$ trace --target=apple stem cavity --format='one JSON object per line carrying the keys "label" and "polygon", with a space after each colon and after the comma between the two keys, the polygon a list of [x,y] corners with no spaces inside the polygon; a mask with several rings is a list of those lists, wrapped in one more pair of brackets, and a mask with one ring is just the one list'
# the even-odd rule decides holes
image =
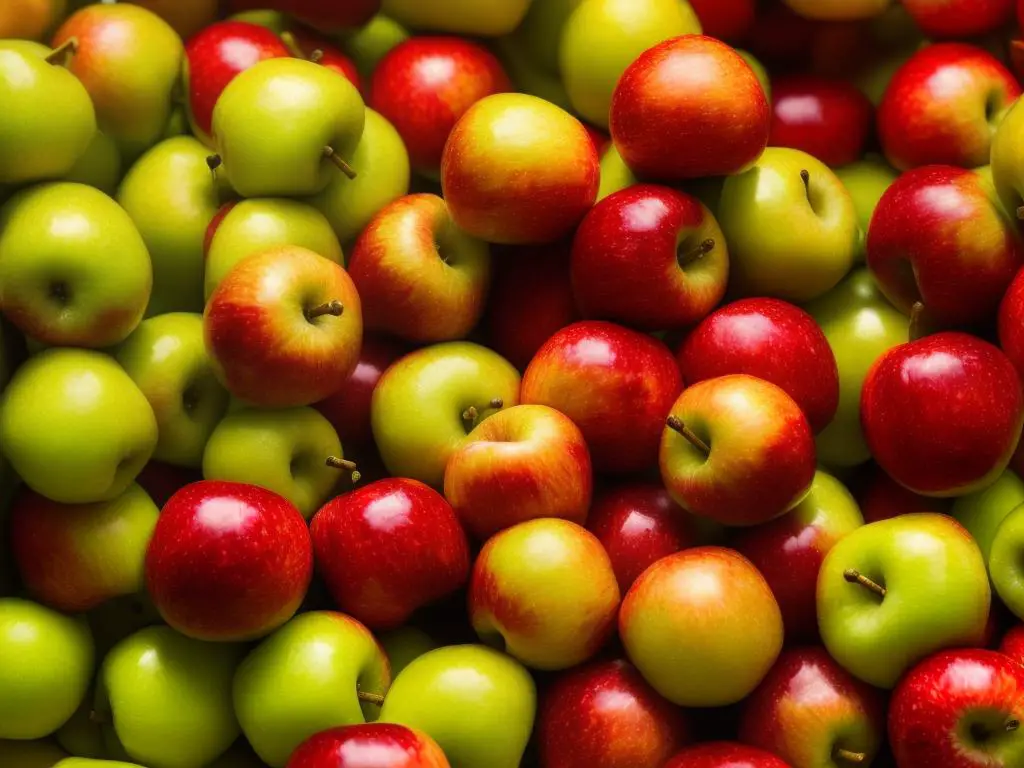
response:
{"label": "apple stem cavity", "polygon": [[809,195],[810,191],[809,189],[810,175],[807,170],[800,170],[800,176],[803,182],[806,191]]}
{"label": "apple stem cavity", "polygon": [[101,713],[95,710],[90,710],[88,717],[88,721],[96,725],[104,725],[108,723],[108,718]]}
{"label": "apple stem cavity", "polygon": [[338,155],[332,147],[326,146],[323,150],[324,157],[340,169],[350,180],[356,178],[357,172],[342,158]]}
{"label": "apple stem cavity", "polygon": [[887,595],[887,591],[885,588],[861,573],[855,569],[848,569],[844,571],[844,578],[847,582],[859,584],[883,598]]}
{"label": "apple stem cavity", "polygon": [[473,406],[469,406],[462,414],[462,418],[466,431],[469,432],[476,426],[479,415],[477,409]]}
{"label": "apple stem cavity", "polygon": [[220,168],[223,162],[221,157],[216,154],[207,156],[206,163],[215,181],[218,168]]}
{"label": "apple stem cavity", "polygon": [[707,457],[710,455],[710,446],[706,443],[689,428],[684,423],[682,420],[675,416],[669,416],[666,422],[667,427],[680,434],[696,448]]}
{"label": "apple stem cavity", "polygon": [[677,260],[680,267],[685,267],[692,263],[701,259],[714,250],[716,243],[714,239],[709,238],[700,242],[696,247],[683,251],[681,247],[677,254]]}
{"label": "apple stem cavity", "polygon": [[1005,727],[1006,732],[1010,733],[1015,732],[1020,729],[1021,725],[1020,721],[1015,719],[1010,719],[1007,723]]}
{"label": "apple stem cavity", "polygon": [[51,52],[44,60],[49,64],[59,66],[66,66],[71,58],[78,52],[79,43],[77,37],[71,37],[66,41]]}
{"label": "apple stem cavity", "polygon": [[344,305],[338,300],[333,300],[320,305],[306,311],[306,318],[311,321],[316,318],[329,315],[336,317],[340,317],[344,311]]}
{"label": "apple stem cavity", "polygon": [[353,485],[357,484],[361,478],[361,474],[358,470],[356,462],[335,456],[330,456],[325,461],[326,465],[333,468],[345,470],[351,473],[350,478]]}
{"label": "apple stem cavity", "polygon": [[864,753],[850,751],[845,749],[840,748],[835,751],[835,760],[855,764],[863,764],[868,756]]}
{"label": "apple stem cavity", "polygon": [[383,695],[359,690],[357,693],[358,700],[380,706],[382,706],[386,698]]}

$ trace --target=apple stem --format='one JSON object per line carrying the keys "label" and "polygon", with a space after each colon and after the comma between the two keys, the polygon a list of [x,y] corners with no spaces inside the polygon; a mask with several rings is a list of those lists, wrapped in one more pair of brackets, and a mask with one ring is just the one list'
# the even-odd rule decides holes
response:
{"label": "apple stem", "polygon": [[883,598],[887,595],[887,590],[877,583],[855,569],[848,569],[844,571],[844,578],[847,582],[858,584],[868,589]]}
{"label": "apple stem", "polygon": [[306,316],[308,320],[327,315],[338,317],[342,315],[344,311],[344,306],[339,300],[333,300],[306,311]]}
{"label": "apple stem", "polygon": [[357,696],[360,701],[371,703],[381,707],[385,700],[385,696],[379,694],[357,690]]}
{"label": "apple stem", "polygon": [[677,260],[680,267],[685,267],[693,262],[701,259],[715,249],[716,243],[714,239],[709,238],[704,240],[695,247],[686,252],[681,252],[677,253]]}
{"label": "apple stem", "polygon": [[326,146],[323,150],[323,156],[335,165],[350,179],[355,179],[358,173],[342,158],[338,155],[332,147]]}
{"label": "apple stem", "polygon": [[1016,212],[1016,216],[1018,220],[1024,220],[1024,205],[1017,207]]}
{"label": "apple stem", "polygon": [[362,474],[358,471],[356,462],[339,457],[334,456],[330,456],[325,461],[326,465],[333,468],[345,470],[351,473],[350,478],[353,485],[359,482]]}
{"label": "apple stem", "polygon": [[284,31],[280,35],[281,40],[290,53],[294,58],[303,59],[307,58],[306,54],[298,44],[292,32],[288,31]]}
{"label": "apple stem", "polygon": [[809,187],[810,175],[807,170],[800,170],[800,176],[805,186],[805,190],[809,193]]}
{"label": "apple stem", "polygon": [[861,764],[866,761],[867,756],[865,753],[855,752],[840,748],[835,751],[835,759],[839,761],[843,761],[856,764]]}
{"label": "apple stem", "polygon": [[324,52],[320,49],[316,49],[309,55],[309,61],[315,64],[319,64],[322,60],[324,56]]}
{"label": "apple stem", "polygon": [[469,406],[462,414],[462,418],[466,431],[468,432],[475,428],[479,414],[477,410],[474,406]]}
{"label": "apple stem", "polygon": [[72,37],[66,41],[51,52],[45,59],[48,64],[60,66],[66,66],[70,58],[74,56],[78,51],[78,38]]}
{"label": "apple stem", "polygon": [[915,341],[926,335],[924,330],[925,324],[924,313],[925,315],[925,307],[922,301],[916,301],[912,306],[909,318],[908,333],[908,341]]}
{"label": "apple stem", "polygon": [[1019,730],[1021,725],[1020,721],[1015,719],[1010,719],[1007,723],[1005,728],[1006,732],[1011,733]]}
{"label": "apple stem", "polygon": [[500,398],[495,398],[490,401],[490,407],[493,409],[500,409],[504,407],[503,399],[499,397]]}
{"label": "apple stem", "polygon": [[681,435],[707,457],[710,455],[710,447],[698,436],[689,428],[686,426],[682,420],[675,416],[669,416],[666,422],[668,427]]}

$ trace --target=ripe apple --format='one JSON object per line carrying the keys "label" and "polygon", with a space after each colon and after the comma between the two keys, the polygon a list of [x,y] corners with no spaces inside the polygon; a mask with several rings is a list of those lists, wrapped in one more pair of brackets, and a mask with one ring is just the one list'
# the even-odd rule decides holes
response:
{"label": "ripe apple", "polygon": [[996,31],[1009,22],[1014,16],[1014,0],[921,0],[903,0],[903,6],[926,35],[932,38],[965,38],[980,37]]}
{"label": "ripe apple", "polygon": [[335,36],[345,53],[352,58],[363,78],[369,79],[380,60],[395,46],[410,37],[410,33],[401,23],[379,12],[366,24],[359,28],[350,28]]}
{"label": "ripe apple", "polygon": [[1024,377],[1024,272],[1019,272],[1017,276],[1013,278],[1000,304],[998,314],[998,333],[1000,346],[1014,365],[1019,374]]}
{"label": "ripe apple", "polygon": [[706,35],[730,42],[742,41],[754,25],[757,12],[757,0],[688,0],[700,20],[703,31]]}
{"label": "ripe apple", "polygon": [[984,561],[988,564],[994,538],[1001,524],[1016,508],[1024,503],[1024,482],[1013,470],[1005,470],[993,483],[982,489],[954,499],[950,512],[972,536],[980,549]]}
{"label": "ripe apple", "polygon": [[1007,632],[1003,638],[998,650],[1024,666],[1024,624],[1018,624]]}
{"label": "ripe apple", "polygon": [[812,75],[791,75],[778,78],[772,84],[772,120],[768,146],[787,147],[804,151],[831,167],[842,166],[860,160],[873,128],[873,105],[851,82]]}
{"label": "ripe apple", "polygon": [[990,576],[996,592],[1006,606],[1019,618],[1024,619],[1024,553],[1024,506],[1019,505],[1004,518],[992,538],[987,561]]}
{"label": "ripe apple", "polygon": [[724,742],[709,742],[684,749],[666,764],[663,768],[792,768],[788,764],[773,754],[756,748],[736,743]]}
{"label": "ripe apple", "polygon": [[[870,523],[897,517],[901,515],[927,511],[944,513],[949,511],[950,501],[922,496],[909,490],[892,479],[886,472],[876,465],[871,465],[867,479],[863,481],[859,496],[859,503],[865,522]],[[962,498],[972,500],[986,495],[986,489],[968,495]],[[959,521],[968,527],[963,519]]]}
{"label": "ripe apple", "polygon": [[280,33],[282,40],[294,56],[312,61],[345,77],[360,93],[364,93],[364,86],[358,69],[354,61],[341,51],[333,39],[303,24],[293,24]]}
{"label": "ripe apple", "polygon": [[857,214],[859,229],[858,261],[863,261],[866,257],[866,238],[872,216],[883,194],[900,175],[883,160],[870,157],[835,169],[835,173],[850,194]]}
{"label": "ripe apple", "polygon": [[326,730],[312,736],[293,752],[287,764],[287,768],[449,768],[449,762],[436,742],[424,733],[399,725],[376,723],[344,726]]}
{"label": "ripe apple", "polygon": [[[508,0],[497,5],[489,0],[434,0],[426,5],[417,0],[383,0],[382,8],[383,13],[406,27],[431,31],[440,31],[474,37],[497,37],[512,32],[523,19],[530,4],[528,0]],[[317,4],[321,0],[311,0]]]}
{"label": "ripe apple", "polygon": [[597,198],[598,202],[616,192],[638,183],[638,179],[626,165],[614,143],[610,143],[601,155],[600,164],[600,184]]}

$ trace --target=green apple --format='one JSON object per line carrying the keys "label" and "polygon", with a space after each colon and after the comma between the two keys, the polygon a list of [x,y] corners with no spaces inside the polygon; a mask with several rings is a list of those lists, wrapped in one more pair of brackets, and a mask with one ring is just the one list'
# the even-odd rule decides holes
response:
{"label": "green apple", "polygon": [[1024,503],[1011,511],[1000,524],[992,539],[988,562],[988,567],[991,579],[997,593],[1005,605],[1019,618],[1024,620]]}
{"label": "green apple", "polygon": [[224,206],[210,225],[207,236],[205,266],[204,292],[206,301],[229,271],[246,256],[280,246],[298,246],[307,248],[336,263],[343,264],[343,254],[338,238],[325,215],[309,204],[285,199],[257,199],[230,203]]}
{"label": "green apple", "polygon": [[857,72],[852,81],[877,109],[891,80],[896,73],[914,54],[918,48],[917,43],[876,56]]}
{"label": "green apple", "polygon": [[150,768],[200,768],[227,750],[241,733],[232,705],[232,680],[242,651],[238,645],[225,643],[206,643],[188,638],[165,626],[143,629],[119,643],[106,657],[99,674],[95,703],[96,718],[104,724],[104,735],[112,755],[138,761]]}
{"label": "green apple", "polygon": [[154,278],[154,285],[148,315],[156,315],[174,311],[201,312],[204,306],[204,241],[208,227],[230,190],[223,172],[212,174],[207,164],[209,150],[196,139],[189,137],[175,137],[159,143],[139,159],[126,174],[117,194],[117,199],[135,223],[150,253]]}
{"label": "green apple", "polygon": [[151,262],[144,242],[128,214],[110,197],[91,187],[73,183],[51,183],[32,187],[13,196],[0,211],[0,310],[27,335],[49,345],[104,347],[121,342],[141,321],[149,301],[153,278]]}
{"label": "green apple", "polygon": [[686,0],[583,0],[565,22],[559,50],[559,65],[565,87],[575,111],[587,121],[607,129],[612,95],[624,71],[644,51],[665,40],[684,35],[701,33],[701,26],[697,15]]}
{"label": "green apple", "polygon": [[213,113],[212,124],[216,147],[232,186],[242,197],[304,196],[318,193],[340,172],[352,177],[353,167],[345,165],[358,145],[364,128],[365,108],[357,88],[337,71],[308,61],[292,58],[265,59],[237,75],[228,85],[218,99]]}
{"label": "green apple", "polygon": [[229,20],[246,22],[267,28],[279,35],[284,32],[289,30],[291,22],[285,14],[277,11],[261,9],[245,11],[234,14],[229,17]]}
{"label": "green apple", "polygon": [[516,28],[525,16],[531,0],[503,0],[499,3],[492,0],[433,0],[426,2],[419,0],[383,0],[382,12],[407,28],[444,32],[477,37],[494,37],[508,34]]}
{"label": "green apple", "polygon": [[417,479],[435,487],[441,487],[447,460],[478,422],[502,407],[518,405],[520,376],[514,366],[491,350],[470,342],[448,342],[422,348],[403,357],[388,368],[373,391],[371,406],[371,420],[374,437],[385,465],[393,476]]}
{"label": "green apple", "polygon": [[505,36],[493,41],[492,50],[501,62],[506,72],[518,91],[542,98],[567,111],[573,108],[561,78],[557,72],[553,73],[544,70],[527,55],[515,37]]}
{"label": "green apple", "polygon": [[104,740],[102,725],[97,722],[93,710],[95,691],[90,690],[72,716],[54,735],[57,742],[68,754],[84,758],[103,759],[107,757],[107,747]]}
{"label": "green apple", "polygon": [[85,620],[66,616],[32,602],[16,598],[1,598],[0,603],[0,658],[5,660],[0,666],[0,739],[40,739],[54,732],[70,718],[84,697],[93,673],[94,661],[94,645]]}
{"label": "green apple", "polygon": [[994,537],[1002,522],[1017,507],[1024,504],[1024,483],[1015,472],[1006,469],[994,483],[978,491],[959,497],[954,502],[950,514],[957,519],[972,536],[978,545],[984,560],[988,563]]}
{"label": "green apple", "polygon": [[63,180],[87,185],[95,188],[110,196],[115,196],[122,174],[122,159],[116,142],[101,131],[97,131],[85,152],[63,178]]}
{"label": "green apple", "polygon": [[52,768],[69,756],[55,745],[45,741],[26,741],[0,740],[0,764],[12,768]]}
{"label": "green apple", "polygon": [[118,760],[107,760],[78,757],[67,758],[56,764],[55,768],[145,768],[135,763],[130,763]]}
{"label": "green apple", "polygon": [[822,329],[835,355],[839,374],[840,392],[839,405],[834,419],[816,438],[819,461],[832,468],[854,467],[869,460],[872,456],[863,435],[860,420],[860,398],[864,381],[871,366],[887,349],[908,341],[909,319],[893,307],[882,295],[868,269],[860,267],[835,288],[806,307]]}
{"label": "green apple", "polygon": [[563,30],[569,17],[582,0],[535,0],[531,4],[523,21],[510,36],[516,45],[542,70],[556,76],[559,72],[559,51]]}
{"label": "green apple", "polygon": [[865,259],[865,241],[870,220],[881,197],[891,183],[900,175],[882,159],[873,157],[834,169],[836,175],[847,189],[853,201],[856,212],[859,230],[858,237],[857,260],[862,263]]}
{"label": "green apple", "polygon": [[300,614],[259,644],[240,665],[234,681],[235,708],[243,731],[259,757],[273,768],[284,768],[292,751],[314,733],[337,726],[357,724],[374,719],[379,711],[379,702],[361,701],[360,694],[384,695],[391,679],[387,658],[376,640],[363,624],[341,613],[320,611]]}
{"label": "green apple", "polygon": [[392,677],[396,677],[413,661],[426,653],[439,647],[438,643],[428,634],[424,630],[408,625],[379,635],[379,641],[389,660]]}
{"label": "green apple", "polygon": [[1022,151],[1022,138],[1024,138],[1024,100],[1018,99],[1005,116],[994,134],[991,146],[990,161],[993,180],[1000,198],[1006,210],[1012,215],[1024,204],[1024,151]]}
{"label": "green apple", "polygon": [[345,53],[353,60],[362,76],[369,79],[380,60],[398,44],[409,38],[410,34],[401,24],[382,14],[377,14],[364,27],[344,33],[340,37],[340,42]]}
{"label": "green apple", "polygon": [[855,261],[858,239],[857,213],[852,198],[834,172],[811,155],[795,149],[769,147],[752,168],[725,181],[718,209],[719,222],[729,244],[731,290],[738,296],[770,296],[798,302],[810,301],[829,291],[847,274]]}
{"label": "green apple", "polygon": [[772,92],[770,76],[764,65],[752,54],[748,51],[737,49],[737,53],[744,59],[751,68],[760,83],[765,94],[768,103],[772,104]]}
{"label": "green apple", "polygon": [[41,352],[22,365],[0,399],[0,444],[11,465],[29,487],[52,500],[67,503],[88,503],[113,499],[125,491],[151,456],[157,442],[157,423],[151,406],[134,382],[110,356],[94,351],[60,348]]}
{"label": "green apple", "polygon": [[334,428],[326,418],[310,406],[278,410],[244,409],[225,416],[210,436],[202,461],[203,476],[208,480],[225,480],[261,486],[277,493],[292,502],[307,520],[328,500],[339,479],[338,470],[326,464],[329,457],[343,458],[341,443]]}
{"label": "green apple", "polygon": [[817,608],[822,639],[831,656],[852,675],[879,688],[892,689],[903,673],[923,658],[947,647],[980,647],[984,637],[991,601],[990,584],[981,552],[969,533],[950,516],[932,513],[912,513],[862,526],[835,544],[823,562],[817,585]]}
{"label": "green apple", "polygon": [[86,618],[93,636],[98,658],[104,658],[108,652],[126,638],[145,628],[163,624],[162,618],[149,596],[144,591],[133,595],[126,595],[106,601],[86,614]]}
{"label": "green apple", "polygon": [[597,199],[599,201],[614,193],[637,183],[637,179],[625,163],[613,142],[609,142],[600,160],[600,184]]}

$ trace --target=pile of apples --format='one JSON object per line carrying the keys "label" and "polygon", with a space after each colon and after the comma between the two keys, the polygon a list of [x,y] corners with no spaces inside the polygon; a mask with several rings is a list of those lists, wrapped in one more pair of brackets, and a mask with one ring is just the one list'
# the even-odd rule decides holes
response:
{"label": "pile of apples", "polygon": [[642,0],[0,0],[0,767],[32,768],[1024,768],[1024,102],[1024,0]]}

